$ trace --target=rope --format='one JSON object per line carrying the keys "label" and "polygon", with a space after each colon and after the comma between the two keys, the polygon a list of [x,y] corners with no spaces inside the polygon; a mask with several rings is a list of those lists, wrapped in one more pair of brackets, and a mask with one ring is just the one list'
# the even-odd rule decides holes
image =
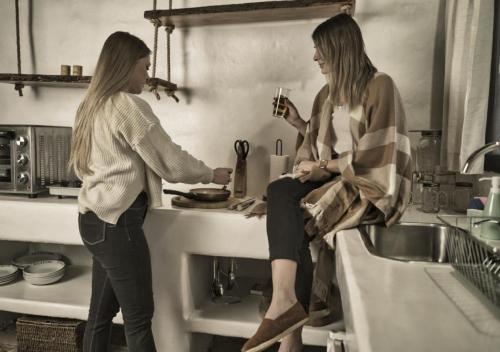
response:
{"label": "rope", "polygon": [[157,51],[158,33],[159,24],[157,23],[154,24],[155,29],[154,34],[154,46],[153,55],[152,74],[152,78],[155,78],[156,76],[156,69]]}
{"label": "rope", "polygon": [[16,21],[16,31],[17,51],[17,62],[18,74],[21,74],[21,60],[20,43],[20,39],[19,20],[19,0],[15,0]]}
{"label": "rope", "polygon": [[[167,79],[170,83],[171,81],[171,71],[170,52],[170,36],[173,31],[175,27],[174,25],[169,25],[171,26],[166,26],[167,38]],[[172,0],[169,0],[169,10],[172,10]]]}
{"label": "rope", "polygon": [[[156,78],[156,69],[157,53],[158,31],[159,26],[159,22],[155,20],[154,25],[154,46],[153,55],[152,74],[152,78]],[[157,99],[158,100],[160,100],[160,96],[158,93],[156,84],[151,84],[150,87],[150,92],[154,92],[153,93]],[[156,10],[157,5],[157,1],[153,0],[153,10]]]}
{"label": "rope", "polygon": [[[17,64],[18,74],[21,75],[21,61],[20,40],[19,19],[19,0],[15,0],[16,23],[16,33],[17,55]],[[23,93],[22,90],[24,86],[24,84],[20,83],[15,83],[14,89],[18,91],[19,96],[23,97]]]}
{"label": "rope", "polygon": [[167,52],[167,80],[170,81],[171,77],[171,62],[170,58],[171,54],[171,40],[170,36],[172,33],[175,27],[174,25],[168,25],[164,28],[167,34],[166,48]]}
{"label": "rope", "polygon": [[[173,31],[175,27],[174,25],[166,25],[165,29],[167,36],[166,40],[167,58],[167,79],[170,83],[171,77],[171,64],[170,60],[171,46],[171,40],[170,36]],[[154,48],[153,53],[152,74],[152,78],[156,78],[157,50],[158,52],[158,30],[161,23],[157,18],[153,22],[155,27],[154,36]],[[150,91],[154,93],[157,99],[160,100],[160,96],[158,93],[158,87],[156,83],[150,85]],[[175,92],[166,88],[165,91],[168,96],[173,98],[177,103],[180,100],[175,96]],[[153,0],[153,10],[156,11],[157,0]],[[169,10],[173,9],[172,8],[172,0],[169,0]]]}
{"label": "rope", "polygon": [[[167,25],[166,24],[165,29],[167,36],[166,40],[167,58],[167,81],[171,82],[171,35],[175,27],[172,23],[171,25]],[[175,92],[173,90],[165,89],[167,96],[172,97],[178,104],[179,100],[177,96],[175,96]],[[172,10],[172,0],[169,0],[169,10]]]}

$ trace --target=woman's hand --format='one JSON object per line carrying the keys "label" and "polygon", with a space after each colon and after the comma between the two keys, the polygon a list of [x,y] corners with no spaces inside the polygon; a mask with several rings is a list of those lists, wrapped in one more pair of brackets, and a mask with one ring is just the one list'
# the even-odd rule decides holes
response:
{"label": "woman's hand", "polygon": [[296,167],[295,171],[305,173],[309,173],[314,167],[318,167],[319,165],[317,161],[303,160],[305,161],[301,161]]}
{"label": "woman's hand", "polygon": [[331,173],[323,169],[320,169],[317,162],[311,161],[301,161],[296,168],[295,173],[299,174],[299,180],[303,183],[309,181],[323,181],[328,179],[331,177]]}
{"label": "woman's hand", "polygon": [[212,182],[216,184],[219,184],[224,185],[228,184],[231,180],[230,176],[233,171],[233,169],[229,168],[215,168],[213,172],[213,178]]}
{"label": "woman's hand", "polygon": [[[286,113],[285,111],[284,117],[287,122],[294,127],[303,135],[305,134],[306,127],[306,123],[300,116],[297,109],[293,103],[287,98],[284,102],[287,108]],[[276,102],[277,98],[274,98],[273,106],[276,106]]]}
{"label": "woman's hand", "polygon": [[328,180],[331,176],[329,172],[319,168],[319,167],[316,166],[311,169],[311,171],[300,171],[298,175],[302,175],[297,178],[301,181],[300,182],[304,183],[308,181],[324,181]]}

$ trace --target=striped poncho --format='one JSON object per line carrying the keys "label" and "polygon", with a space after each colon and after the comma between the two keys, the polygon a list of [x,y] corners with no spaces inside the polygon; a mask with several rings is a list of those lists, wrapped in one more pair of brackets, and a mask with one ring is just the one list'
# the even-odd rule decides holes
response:
{"label": "striped poncho", "polygon": [[392,80],[388,75],[377,72],[368,84],[361,104],[350,108],[350,129],[353,141],[353,150],[336,155],[332,148],[332,134],[331,113],[335,110],[328,97],[328,85],[317,94],[304,138],[299,137],[300,146],[297,151],[295,165],[304,160],[314,160],[338,158],[340,175],[309,193],[302,201],[302,205],[309,218],[306,224],[306,232],[311,236],[324,239],[318,260],[316,278],[313,289],[315,295],[325,300],[331,279],[329,271],[324,268],[333,267],[331,254],[327,254],[326,242],[333,248],[335,234],[341,230],[354,227],[362,223],[383,223],[388,227],[399,220],[409,201],[412,169],[410,142],[407,133],[404,111],[399,93]]}

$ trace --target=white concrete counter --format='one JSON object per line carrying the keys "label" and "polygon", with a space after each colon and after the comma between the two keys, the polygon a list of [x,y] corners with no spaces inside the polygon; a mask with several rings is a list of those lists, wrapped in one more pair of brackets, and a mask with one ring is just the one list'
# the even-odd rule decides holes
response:
{"label": "white concrete counter", "polygon": [[[207,210],[172,208],[168,197],[164,196],[165,207],[151,210],[148,214],[144,227],[151,254],[155,300],[155,311],[153,327],[160,351],[203,351],[199,342],[194,343],[192,333],[200,333],[249,338],[255,331],[261,319],[258,313],[259,298],[254,296],[245,297],[241,305],[225,307],[213,304],[210,299],[211,271],[212,256],[261,259],[266,261],[269,255],[265,228],[265,219],[246,219],[242,213],[224,210]],[[32,199],[22,197],[0,196],[0,239],[23,242],[60,243],[68,245],[83,245],[78,232],[76,200],[47,197]],[[60,283],[44,287],[32,287],[21,280],[13,284],[0,287],[0,310],[85,319],[90,295],[90,280],[89,269],[83,268],[82,275],[65,279]],[[344,324],[339,324],[317,329],[307,327],[304,331],[304,343],[312,345],[326,345],[328,332]]]}
{"label": "white concrete counter", "polygon": [[[160,351],[203,351],[201,347],[194,348],[192,333],[199,333],[249,337],[256,329],[260,320],[257,311],[258,299],[250,297],[238,306],[219,307],[210,301],[211,256],[268,259],[265,219],[245,219],[242,214],[223,210],[198,210],[173,208],[169,205],[149,212],[144,226],[151,252],[155,298],[154,332]],[[450,265],[439,265],[397,262],[373,256],[366,249],[356,229],[338,233],[337,243],[338,273],[346,314],[347,333],[345,337],[349,351],[474,351],[499,351],[500,339],[486,336],[478,331],[430,276],[429,269],[437,270],[442,277],[452,278]],[[83,245],[78,232],[76,199],[43,198],[31,199],[20,197],[0,196],[0,240]],[[0,310],[9,310],[18,312],[84,318],[90,293],[90,277],[88,270],[83,268],[84,275],[67,279],[56,285],[33,288],[21,281],[12,285],[0,286]],[[305,328],[304,343],[314,345],[326,345],[327,330],[339,327],[331,326],[321,329]],[[410,213],[404,220],[413,222],[421,213]],[[423,215],[423,221],[437,222],[434,215]],[[460,283],[457,290],[466,294],[468,290]],[[163,204],[169,204],[168,197]]]}
{"label": "white concrete counter", "polygon": [[[345,317],[347,330],[354,333],[355,339],[350,341],[352,349],[365,352],[378,351],[403,351],[407,352],[436,351],[464,352],[477,351],[500,351],[500,318],[485,308],[484,302],[472,294],[465,287],[450,265],[395,261],[375,256],[369,253],[364,244],[358,230],[348,230],[338,234],[337,241],[337,271],[344,296],[349,295],[347,302],[350,315]],[[465,305],[458,308],[456,302]],[[478,331],[484,329],[486,333]]]}

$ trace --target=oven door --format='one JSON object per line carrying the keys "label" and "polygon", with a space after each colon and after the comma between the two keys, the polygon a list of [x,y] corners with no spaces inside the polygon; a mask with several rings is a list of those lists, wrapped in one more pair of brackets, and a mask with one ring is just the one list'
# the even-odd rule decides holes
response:
{"label": "oven door", "polygon": [[15,140],[15,132],[10,130],[0,130],[0,189],[15,189],[15,157],[14,159],[15,152],[15,148],[14,144]]}

